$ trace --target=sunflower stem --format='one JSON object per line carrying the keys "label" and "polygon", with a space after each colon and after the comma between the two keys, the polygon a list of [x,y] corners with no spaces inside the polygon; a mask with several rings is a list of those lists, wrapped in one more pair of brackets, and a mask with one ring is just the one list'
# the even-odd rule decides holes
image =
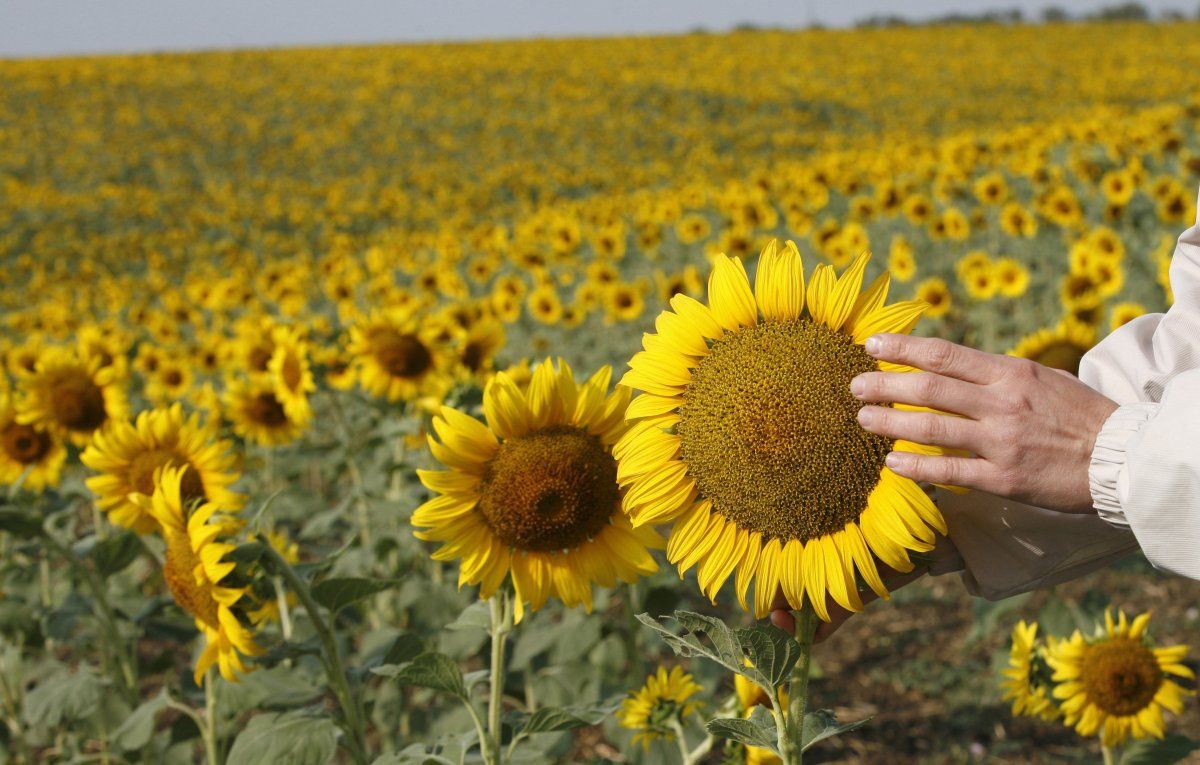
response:
{"label": "sunflower stem", "polygon": [[644,669],[640,645],[641,625],[635,617],[638,611],[636,582],[625,584],[625,595],[623,599],[626,623],[624,633],[626,651],[628,659],[628,673],[630,685],[637,685],[643,677]]}
{"label": "sunflower stem", "polygon": [[1114,765],[1114,755],[1112,749],[1101,742],[1101,751],[1104,765]]}
{"label": "sunflower stem", "polygon": [[204,725],[202,729],[202,733],[206,750],[206,760],[209,765],[221,765],[222,760],[221,753],[218,747],[218,741],[216,733],[216,696],[214,687],[216,675],[211,667],[207,671],[204,682],[205,702]]}
{"label": "sunflower stem", "polygon": [[689,750],[684,729],[682,724],[678,717],[672,717],[668,723],[674,734],[675,741],[678,747],[681,758],[681,765],[689,765],[691,761],[689,754]]}
{"label": "sunflower stem", "polygon": [[804,719],[807,709],[809,675],[811,663],[811,651],[818,618],[810,604],[806,603],[802,608],[794,613],[796,628],[795,636],[800,650],[800,655],[793,670],[789,691],[788,709],[785,719],[787,730],[787,756],[784,761],[789,765],[801,765],[803,756],[803,739]]}
{"label": "sunflower stem", "polygon": [[485,761],[490,765],[502,765],[501,730],[502,703],[505,680],[505,645],[508,633],[512,630],[512,608],[507,589],[502,587],[489,601],[491,618],[491,657],[487,736],[485,744]]}
{"label": "sunflower stem", "polygon": [[270,543],[269,539],[261,530],[255,536],[263,546],[263,553],[271,562],[274,569],[294,592],[307,613],[321,644],[324,668],[332,690],[342,710],[350,735],[348,744],[355,762],[361,765],[367,762],[364,726],[358,699],[350,690],[346,672],[332,628],[322,617],[319,606],[312,597],[309,587]]}

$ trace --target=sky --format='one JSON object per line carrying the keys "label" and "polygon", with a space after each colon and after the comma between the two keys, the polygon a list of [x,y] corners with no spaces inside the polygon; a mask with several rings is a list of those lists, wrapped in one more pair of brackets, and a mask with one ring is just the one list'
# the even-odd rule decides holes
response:
{"label": "sky", "polygon": [[[701,27],[718,32],[742,23],[799,28],[813,22],[842,27],[869,15],[897,12],[895,0],[587,0],[0,0],[0,57],[50,56],[83,53],[338,44],[375,42],[578,36],[682,32]],[[994,3],[965,0],[910,0],[902,5],[904,15],[914,18],[999,7],[1018,7],[1035,17],[1049,3],[1079,14],[1118,0],[998,0]],[[1200,0],[1141,0],[1154,11],[1179,10],[1195,15]]]}

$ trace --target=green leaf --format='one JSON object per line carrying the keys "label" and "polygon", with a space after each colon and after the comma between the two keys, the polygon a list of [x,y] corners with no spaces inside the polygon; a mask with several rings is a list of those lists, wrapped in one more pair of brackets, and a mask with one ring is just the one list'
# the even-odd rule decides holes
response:
{"label": "green leaf", "polygon": [[457,663],[449,657],[439,652],[428,651],[417,656],[409,663],[378,666],[371,671],[375,674],[394,679],[403,684],[429,688],[450,693],[460,698],[466,698],[466,688],[462,672]]}
{"label": "green leaf", "polygon": [[761,685],[776,687],[784,683],[790,676],[793,669],[801,654],[800,647],[793,637],[781,629],[773,625],[756,625],[752,627],[738,629],[733,633],[745,654],[753,664],[756,671],[762,675],[761,679],[752,678]]}
{"label": "green leaf", "polygon": [[615,711],[622,701],[620,697],[600,703],[587,705],[574,705],[566,707],[540,707],[533,714],[517,713],[508,716],[508,723],[521,734],[528,735],[542,733],[564,731],[598,724]]}
{"label": "green leaf", "polygon": [[861,720],[845,724],[839,724],[834,713],[827,709],[811,711],[805,715],[802,736],[802,751],[806,751],[815,744],[832,737],[861,728],[871,721],[871,717]]}
{"label": "green leaf", "polygon": [[279,714],[261,714],[252,718],[235,740],[226,760],[226,765],[259,765],[263,763],[279,763],[283,765],[325,765],[333,760],[337,747],[337,729],[329,718],[294,712]]}
{"label": "green leaf", "polygon": [[89,669],[85,668],[76,673],[59,676],[40,684],[26,695],[23,713],[23,718],[28,725],[49,728],[56,728],[65,720],[79,720],[87,717],[97,708],[102,690],[101,682]]}
{"label": "green leaf", "polygon": [[491,628],[490,604],[486,601],[479,600],[474,602],[465,609],[461,613],[454,621],[445,626],[449,630],[458,630],[479,629],[488,632]]}
{"label": "green leaf", "polygon": [[371,579],[350,577],[330,577],[319,582],[312,587],[311,594],[318,603],[335,613],[354,602],[391,588],[396,585],[396,581],[392,580]]}
{"label": "green leaf", "polygon": [[141,549],[141,545],[135,533],[125,531],[97,541],[92,547],[90,555],[97,572],[102,578],[106,578],[121,571],[135,560]]}
{"label": "green leaf", "polygon": [[165,693],[161,692],[154,697],[144,702],[128,716],[112,734],[112,742],[122,750],[128,752],[137,751],[147,746],[153,735],[158,716],[167,706],[167,697]]}
{"label": "green leaf", "polygon": [[705,726],[711,734],[750,746],[767,749],[779,756],[777,727],[771,714],[760,706],[754,708],[749,718],[719,718],[708,721]]}
{"label": "green leaf", "polygon": [[394,641],[382,658],[381,665],[387,665],[407,663],[425,651],[424,641],[414,633],[401,633]]}
{"label": "green leaf", "polygon": [[1146,739],[1135,742],[1126,747],[1118,765],[1171,765],[1180,761],[1192,752],[1200,749],[1200,742],[1179,734],[1171,734],[1160,740]]}
{"label": "green leaf", "polygon": [[[745,675],[747,671],[744,662],[745,655],[733,632],[719,619],[685,611],[675,611],[673,617],[661,617],[661,619],[673,619],[683,627],[684,632],[679,634],[664,626],[660,621],[644,613],[637,616],[638,620],[655,630],[677,655],[685,657],[702,657],[707,658],[736,673]],[[704,643],[696,634],[708,636],[712,646]]]}
{"label": "green leaf", "polygon": [[42,532],[42,524],[41,519],[13,508],[0,508],[0,531],[6,531],[18,538],[29,539],[38,537]]}

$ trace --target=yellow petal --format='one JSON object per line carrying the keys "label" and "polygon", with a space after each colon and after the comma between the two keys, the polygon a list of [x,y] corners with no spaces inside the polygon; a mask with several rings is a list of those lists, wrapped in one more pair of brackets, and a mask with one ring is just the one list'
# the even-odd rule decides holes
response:
{"label": "yellow petal", "polygon": [[743,327],[752,326],[757,323],[757,308],[744,266],[740,259],[719,255],[714,259],[714,267],[709,279],[709,306],[718,323],[726,330],[735,330]]}

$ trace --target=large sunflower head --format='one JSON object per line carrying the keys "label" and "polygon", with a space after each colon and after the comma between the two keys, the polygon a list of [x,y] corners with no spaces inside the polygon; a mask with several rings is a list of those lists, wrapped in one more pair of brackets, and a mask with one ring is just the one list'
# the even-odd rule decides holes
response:
{"label": "large sunflower head", "polygon": [[42,426],[19,422],[13,398],[9,392],[0,392],[0,485],[12,485],[24,476],[23,487],[33,493],[57,485],[67,452],[60,439]]}
{"label": "large sunflower head", "polygon": [[269,379],[260,376],[248,381],[236,379],[228,381],[223,400],[225,414],[231,420],[235,433],[262,446],[274,446],[286,444],[298,438],[306,427],[306,423],[294,420],[290,417],[273,384]]}
{"label": "large sunflower head", "polygon": [[1062,713],[1051,696],[1052,687],[1051,676],[1052,672],[1046,660],[1047,647],[1039,643],[1037,638],[1038,624],[1021,621],[1012,630],[1009,665],[1003,672],[1004,700],[1012,701],[1012,714],[1024,715],[1050,721],[1061,717]]}
{"label": "large sunflower head", "polygon": [[59,347],[49,347],[39,357],[34,373],[19,379],[24,396],[20,420],[25,423],[35,423],[81,447],[87,444],[93,433],[109,422],[126,417],[127,403],[123,389],[112,367],[102,367],[100,357],[82,358],[71,350]]}
{"label": "large sunflower head", "polygon": [[669,671],[659,666],[655,673],[648,677],[643,687],[632,693],[623,701],[619,713],[619,721],[622,727],[636,731],[632,739],[633,743],[641,742],[644,749],[648,749],[654,739],[674,740],[675,735],[673,723],[681,721],[700,707],[700,701],[689,699],[702,689],[690,674],[685,673],[679,665]]}
{"label": "large sunflower head", "polygon": [[223,540],[237,531],[242,525],[236,518],[222,514],[219,506],[213,503],[187,502],[184,486],[190,467],[162,467],[155,478],[156,487],[149,505],[149,513],[158,524],[166,545],[163,577],[176,603],[194,619],[197,628],[205,637],[206,645],[197,662],[193,679],[200,685],[207,670],[215,664],[225,679],[234,682],[239,674],[249,671],[240,657],[259,655],[261,650],[254,641],[252,632],[240,620],[236,612],[248,588],[230,586],[225,580],[234,570],[235,564],[224,559],[236,548]]}
{"label": "large sunflower head", "polygon": [[206,501],[228,511],[241,508],[243,497],[228,488],[238,480],[237,461],[229,441],[217,439],[215,427],[204,424],[198,412],[186,417],[180,404],[169,406],[141,412],[134,422],[118,421],[98,432],[80,458],[84,465],[99,473],[87,479],[86,484],[97,496],[97,506],[106,511],[113,523],[143,534],[156,530],[157,524],[149,510],[150,499],[156,489],[155,476],[163,467],[188,468],[180,480],[183,502]]}
{"label": "large sunflower head", "polygon": [[1185,645],[1155,648],[1147,639],[1146,632],[1150,613],[1141,614],[1130,622],[1124,612],[1119,612],[1116,622],[1107,611],[1105,629],[1094,639],[1087,639],[1079,632],[1051,646],[1047,660],[1053,671],[1054,697],[1060,700],[1066,723],[1083,736],[1100,735],[1104,746],[1119,746],[1129,739],[1162,738],[1165,732],[1164,709],[1178,715],[1181,711],[1184,697],[1193,694],[1172,680],[1171,676],[1194,679],[1195,675],[1183,662],[1189,648]]}
{"label": "large sunflower head", "polygon": [[927,305],[918,300],[884,305],[890,277],[885,273],[860,292],[868,254],[859,255],[838,279],[831,266],[817,266],[806,288],[801,256],[793,243],[781,249],[773,241],[762,251],[753,290],[740,260],[718,255],[709,280],[709,305],[678,294],[656,321],[657,334],[647,334],[622,383],[645,392],[630,405],[627,418],[638,421],[616,447],[619,482],[628,489],[623,504],[635,526],[675,521],[666,555],[682,572],[697,564],[700,588],[711,599],[736,570],[736,592],[744,607],[747,588],[755,580],[754,611],[765,616],[778,587],[797,609],[806,596],[818,615],[827,620],[826,595],[851,611],[861,607],[855,579],[860,575],[880,596],[887,597],[875,559],[903,572],[913,569],[907,551],[928,551],[946,527],[934,504],[915,483],[890,471],[883,462],[891,450],[939,453],[933,448],[879,437],[863,430],[855,420],[862,403],[849,393],[850,379],[874,369],[909,370],[877,362],[863,350],[864,340],[878,332],[909,332]]}
{"label": "large sunflower head", "polygon": [[351,327],[349,351],[357,370],[360,385],[370,394],[392,401],[410,401],[427,397],[440,398],[449,382],[448,372],[453,368],[454,355],[445,344],[440,344],[430,335],[436,328],[422,324],[416,316],[406,309],[374,313]]}
{"label": "large sunflower head", "polygon": [[412,520],[418,538],[445,543],[432,556],[438,560],[461,559],[459,584],[480,584],[480,597],[489,598],[511,572],[516,598],[516,617],[520,619],[526,602],[536,611],[550,597],[590,610],[592,583],[611,588],[618,579],[629,583],[658,569],[647,548],[663,546],[663,540],[651,529],[634,530],[621,512],[621,494],[611,447],[626,429],[623,417],[630,393],[623,387],[609,394],[610,369],[605,366],[580,386],[566,363],[547,360],[536,368],[527,389],[522,390],[505,371],[496,374],[485,387],[483,405],[486,424],[447,406],[433,420],[429,444],[433,454],[448,470],[417,472],[425,487],[438,494],[415,511]]}

